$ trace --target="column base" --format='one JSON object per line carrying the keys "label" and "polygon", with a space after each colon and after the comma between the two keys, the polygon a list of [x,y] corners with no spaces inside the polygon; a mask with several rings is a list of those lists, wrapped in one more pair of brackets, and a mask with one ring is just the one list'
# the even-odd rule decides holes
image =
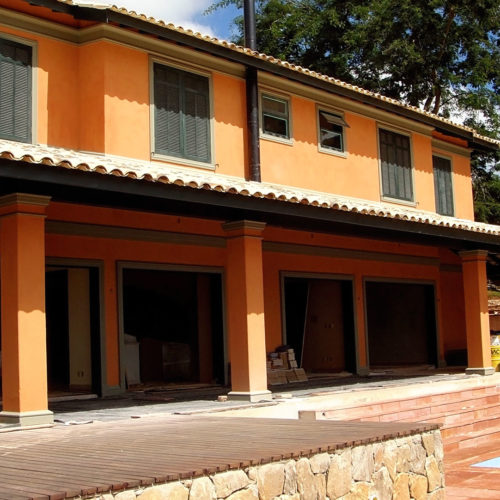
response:
{"label": "column base", "polygon": [[357,370],[357,375],[360,376],[365,377],[369,376],[370,370],[370,368],[368,367],[359,367]]}
{"label": "column base", "polygon": [[268,401],[272,401],[272,393],[267,390],[266,391],[244,392],[232,391],[228,393],[228,399],[233,400],[245,401],[254,402]]}
{"label": "column base", "polygon": [[43,411],[21,412],[14,412],[4,411],[0,412],[0,423],[6,424],[10,424],[24,427],[25,426],[30,426],[49,425],[54,423],[53,413],[48,410]]}
{"label": "column base", "polygon": [[495,369],[492,367],[481,367],[477,368],[466,368],[465,373],[468,375],[484,375],[482,376],[492,375],[495,373]]}

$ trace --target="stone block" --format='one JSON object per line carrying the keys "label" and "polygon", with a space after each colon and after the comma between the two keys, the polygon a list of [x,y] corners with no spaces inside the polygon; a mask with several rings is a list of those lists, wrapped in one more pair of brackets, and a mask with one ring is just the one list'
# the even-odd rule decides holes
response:
{"label": "stone block", "polygon": [[343,500],[368,500],[372,496],[373,492],[371,484],[364,482],[359,482],[352,485],[352,489],[348,494],[343,497]]}
{"label": "stone block", "polygon": [[396,478],[397,474],[397,459],[398,455],[397,451],[398,451],[395,441],[388,441],[384,449],[384,455],[383,462],[387,469],[389,473],[393,482]]}
{"label": "stone block", "polygon": [[312,472],[315,474],[320,474],[324,473],[328,470],[330,462],[330,457],[328,453],[323,453],[321,454],[315,455],[309,459]]}
{"label": "stone block", "polygon": [[428,492],[430,493],[439,488],[443,485],[443,475],[439,468],[438,464],[434,456],[429,456],[431,457],[427,457],[425,466],[428,483]]}
{"label": "stone block", "polygon": [[375,472],[379,470],[383,466],[384,450],[385,443],[374,443],[373,446],[374,466]]}
{"label": "stone block", "polygon": [[[151,488],[160,495],[158,498],[160,500],[188,500],[189,495],[189,491],[183,484],[179,482],[169,483],[164,485],[158,486]],[[157,500],[153,496],[152,500]]]}
{"label": "stone block", "polygon": [[426,477],[421,475],[411,475],[410,478],[410,496],[416,500],[426,500],[427,498],[428,486],[428,482]]}
{"label": "stone block", "polygon": [[216,495],[215,487],[212,481],[207,477],[201,477],[193,480],[189,493],[189,500],[216,500],[217,496]]}
{"label": "stone block", "polygon": [[298,491],[300,494],[301,500],[321,500],[318,496],[317,488],[317,484],[315,480],[315,477],[311,470],[309,460],[302,458],[296,462],[297,478],[297,483]]}
{"label": "stone block", "polygon": [[327,488],[327,496],[331,499],[335,499],[344,496],[351,490],[352,482],[352,455],[351,450],[347,450],[340,454],[332,455],[330,465],[328,472],[326,490]]}
{"label": "stone block", "polygon": [[250,483],[248,476],[241,470],[236,470],[217,474],[211,477],[215,487],[217,498],[226,498],[233,493],[239,490],[246,488]]}
{"label": "stone block", "polygon": [[285,477],[285,465],[280,463],[273,463],[267,464],[259,468],[257,475],[257,483],[259,494],[261,500],[271,500],[275,497],[282,495],[283,493]]}
{"label": "stone block", "polygon": [[427,500],[444,500],[446,499],[445,490],[442,488],[441,488],[434,491],[427,496]]}
{"label": "stone block", "polygon": [[374,460],[373,456],[372,445],[368,445],[364,446],[359,446],[352,449],[352,476],[355,481],[370,481],[374,470]]}
{"label": "stone block", "polygon": [[434,437],[434,433],[424,433],[422,436],[422,442],[428,456],[430,456],[434,454],[434,441],[435,441]]}
{"label": "stone block", "polygon": [[410,470],[411,449],[409,444],[405,443],[397,448],[397,454],[396,469],[397,473],[406,472]]}
{"label": "stone block", "polygon": [[297,477],[296,462],[293,460],[289,460],[285,465],[285,478],[283,492],[286,495],[295,495],[297,492]]}
{"label": "stone block", "polygon": [[168,497],[162,495],[160,491],[156,488],[155,487],[151,487],[146,489],[139,495],[137,497],[138,500],[166,500],[167,498]]}
{"label": "stone block", "polygon": [[417,474],[425,474],[425,463],[427,455],[424,447],[421,443],[413,443],[410,450],[409,467],[409,471]]}
{"label": "stone block", "polygon": [[444,454],[442,438],[440,431],[434,431],[433,436],[434,434],[434,455],[437,461],[440,462],[444,459]]}
{"label": "stone block", "polygon": [[136,496],[134,492],[132,491],[125,491],[118,493],[114,498],[114,500],[136,500]]}
{"label": "stone block", "polygon": [[392,500],[393,484],[389,473],[386,467],[383,467],[377,471],[373,473],[372,480],[377,500]]}
{"label": "stone block", "polygon": [[397,476],[394,482],[393,493],[393,500],[410,500],[409,481],[409,474],[405,473],[401,473],[397,475]]}
{"label": "stone block", "polygon": [[228,500],[258,500],[259,498],[259,494],[256,486],[254,485],[249,486],[251,487],[241,490],[240,490],[234,493],[228,497]]}

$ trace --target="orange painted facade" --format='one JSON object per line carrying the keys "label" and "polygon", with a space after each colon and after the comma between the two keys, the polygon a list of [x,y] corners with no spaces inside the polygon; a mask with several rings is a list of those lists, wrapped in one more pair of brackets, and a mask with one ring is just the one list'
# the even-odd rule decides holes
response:
{"label": "orange painted facade", "polygon": [[[287,280],[331,279],[348,283],[353,294],[347,298],[355,349],[354,372],[367,373],[374,363],[370,356],[370,323],[366,283],[391,283],[432,289],[429,356],[433,364],[444,367],[451,353],[469,353],[469,368],[487,369],[487,311],[484,307],[485,261],[476,254],[457,254],[461,251],[482,247],[450,226],[449,233],[441,234],[438,221],[421,239],[421,228],[429,223],[410,222],[412,211],[429,220],[436,215],[436,203],[433,153],[450,160],[455,218],[474,221],[468,142],[386,109],[380,110],[361,101],[354,106],[350,99],[300,84],[291,87],[287,79],[275,75],[270,87],[262,70],[260,92],[285,99],[289,108],[289,139],[284,140],[260,133],[261,181],[276,188],[319,192],[358,201],[361,207],[342,219],[343,208],[314,208],[297,198],[297,204],[281,200],[262,207],[244,190],[227,190],[216,203],[204,197],[223,188],[196,189],[188,183],[168,186],[171,200],[151,177],[123,179],[121,171],[114,175],[67,171],[67,176],[82,181],[65,184],[63,168],[53,167],[48,159],[39,162],[44,175],[61,175],[56,179],[30,181],[39,193],[53,198],[44,209],[17,206],[13,213],[0,212],[0,248],[2,267],[2,370],[4,412],[47,412],[47,372],[45,346],[45,269],[98,268],[100,359],[102,396],[126,390],[123,268],[131,267],[197,274],[207,294],[212,282],[201,273],[214,273],[222,279],[224,370],[230,365],[231,395],[256,400],[267,398],[266,354],[287,341],[285,323]],[[18,0],[0,0],[0,8],[16,15],[0,26],[0,38],[33,45],[33,143],[55,149],[94,154],[96,158],[140,161],[156,172],[177,167],[199,178],[209,174],[237,184],[249,179],[245,65],[115,25],[102,27],[97,21],[84,21]],[[153,66],[156,62],[205,76],[209,83],[210,162],[205,163],[154,154],[154,125]],[[384,129],[408,138],[413,201],[383,198],[379,131]],[[344,151],[327,151],[319,146],[318,111],[341,114]],[[198,304],[192,307],[209,319],[210,299],[198,296]],[[212,368],[206,358],[199,362],[201,378],[209,377]],[[213,344],[201,337],[197,347],[212,354]],[[361,214],[364,202],[379,204],[369,215]],[[382,210],[400,209],[409,211],[389,219]],[[142,192],[127,191],[129,186],[141,186]],[[22,178],[11,188],[21,192]],[[207,324],[198,330],[211,334]],[[330,219],[323,212],[339,217]]]}

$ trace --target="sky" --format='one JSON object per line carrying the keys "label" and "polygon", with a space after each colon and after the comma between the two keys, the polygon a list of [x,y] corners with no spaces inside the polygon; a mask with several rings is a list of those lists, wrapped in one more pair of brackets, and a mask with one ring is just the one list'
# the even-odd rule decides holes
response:
{"label": "sky", "polygon": [[135,11],[139,13],[145,14],[167,22],[171,22],[184,28],[189,28],[201,33],[217,37],[223,39],[227,39],[231,38],[231,26],[233,18],[238,14],[238,10],[233,7],[222,9],[211,15],[203,15],[204,11],[213,3],[213,0],[109,0],[109,3]]}

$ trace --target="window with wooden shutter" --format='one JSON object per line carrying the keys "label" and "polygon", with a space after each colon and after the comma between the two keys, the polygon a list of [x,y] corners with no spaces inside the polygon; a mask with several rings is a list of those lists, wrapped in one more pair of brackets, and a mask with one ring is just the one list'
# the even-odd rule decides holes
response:
{"label": "window with wooden shutter", "polygon": [[175,68],[159,64],[154,64],[154,119],[155,153],[207,163],[211,161],[211,146],[209,84],[208,78],[203,76],[191,73]]}
{"label": "window with wooden shutter", "polygon": [[379,132],[382,184],[383,196],[406,201],[413,201],[412,171],[410,141],[409,136],[386,130],[380,128]]}
{"label": "window with wooden shutter", "polygon": [[436,212],[441,215],[452,216],[454,215],[453,191],[452,185],[451,162],[449,159],[438,156],[433,156],[434,181],[435,189],[435,196]]}
{"label": "window with wooden shutter", "polygon": [[25,142],[31,142],[32,132],[32,47],[9,40],[0,38],[0,138]]}

